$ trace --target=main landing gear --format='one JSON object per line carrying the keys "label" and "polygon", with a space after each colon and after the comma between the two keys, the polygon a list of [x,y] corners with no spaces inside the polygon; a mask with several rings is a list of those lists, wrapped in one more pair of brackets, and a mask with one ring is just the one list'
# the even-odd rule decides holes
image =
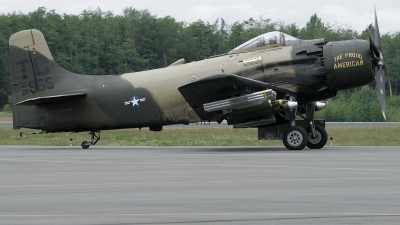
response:
{"label": "main landing gear", "polygon": [[314,135],[315,135],[313,138],[312,134],[311,129],[308,134],[309,137],[307,147],[311,149],[320,149],[325,146],[325,145],[327,142],[327,133],[325,129],[321,126],[319,125],[313,125],[315,126]]}
{"label": "main landing gear", "polygon": [[81,145],[82,148],[84,149],[88,149],[91,145],[95,145],[100,138],[100,131],[97,133],[99,133],[98,136],[97,136],[95,131],[90,131],[91,139],[90,141],[83,141]]}
{"label": "main landing gear", "polygon": [[[306,104],[306,119],[301,114],[297,114],[297,108],[291,111],[285,112],[285,119],[290,120],[291,126],[284,131],[282,139],[283,139],[283,143],[287,149],[292,150],[302,150],[306,146],[311,149],[319,149],[325,146],[327,142],[327,132],[323,127],[319,125],[315,125],[314,120],[314,115],[316,106],[316,102],[310,102]],[[300,126],[295,125],[295,121],[296,115],[298,115],[307,121],[309,126],[308,126],[307,130]]]}
{"label": "main landing gear", "polygon": [[283,134],[283,142],[286,148],[290,150],[302,150],[307,145],[308,141],[308,135],[306,131],[303,127],[297,125],[293,125],[286,129]]}

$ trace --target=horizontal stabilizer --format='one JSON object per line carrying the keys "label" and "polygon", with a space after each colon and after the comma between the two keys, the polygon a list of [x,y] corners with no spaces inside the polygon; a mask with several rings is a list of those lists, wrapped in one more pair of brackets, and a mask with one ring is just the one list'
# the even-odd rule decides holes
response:
{"label": "horizontal stabilizer", "polygon": [[26,100],[16,103],[16,105],[32,105],[45,104],[49,104],[63,102],[73,100],[86,96],[86,93],[81,93],[83,92],[79,93],[74,93],[59,95],[47,96],[34,98],[30,98]]}

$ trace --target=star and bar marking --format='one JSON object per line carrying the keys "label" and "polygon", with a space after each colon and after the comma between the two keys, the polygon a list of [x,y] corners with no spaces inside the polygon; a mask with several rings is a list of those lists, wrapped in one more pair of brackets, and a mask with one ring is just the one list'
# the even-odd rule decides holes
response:
{"label": "star and bar marking", "polygon": [[129,101],[125,101],[124,103],[125,105],[129,105],[133,107],[139,107],[140,103],[145,101],[145,98],[140,98],[137,96],[132,96]]}

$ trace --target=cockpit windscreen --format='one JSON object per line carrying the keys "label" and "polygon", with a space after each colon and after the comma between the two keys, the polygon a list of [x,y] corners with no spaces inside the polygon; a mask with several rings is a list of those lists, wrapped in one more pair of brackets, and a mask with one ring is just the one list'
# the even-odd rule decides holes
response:
{"label": "cockpit windscreen", "polygon": [[272,46],[280,46],[293,45],[297,43],[298,43],[299,39],[296,38],[278,31],[272,31],[274,32],[269,32],[258,36],[242,44],[234,49],[235,50],[241,50],[245,49],[271,45]]}

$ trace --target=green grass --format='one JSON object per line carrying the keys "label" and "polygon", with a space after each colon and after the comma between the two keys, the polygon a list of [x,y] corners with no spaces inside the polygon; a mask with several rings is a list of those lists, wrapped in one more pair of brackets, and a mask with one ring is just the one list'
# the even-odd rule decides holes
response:
{"label": "green grass", "polygon": [[0,121],[12,121],[12,113],[10,112],[0,112]]}
{"label": "green grass", "polygon": [[[100,146],[283,146],[282,140],[265,140],[261,141],[257,140],[257,129],[208,128],[166,128],[160,132],[152,132],[147,129],[140,130],[136,129],[105,131],[101,132],[101,140],[96,144]],[[327,127],[328,136],[334,137],[333,146],[400,146],[400,127],[367,127],[361,128],[349,127]],[[17,130],[10,128],[0,128],[0,145],[28,145],[61,146],[70,146],[69,138],[73,137],[73,145],[79,145],[84,140],[88,140],[90,135],[86,132],[78,133],[56,133],[27,135],[19,136],[19,132],[36,132],[38,131],[25,129]],[[327,145],[331,145],[329,139]]]}
{"label": "green grass", "polygon": [[[328,136],[333,136],[333,144],[340,146],[400,146],[400,127],[333,127],[327,128]],[[330,144],[329,137],[328,139],[328,144]]]}

